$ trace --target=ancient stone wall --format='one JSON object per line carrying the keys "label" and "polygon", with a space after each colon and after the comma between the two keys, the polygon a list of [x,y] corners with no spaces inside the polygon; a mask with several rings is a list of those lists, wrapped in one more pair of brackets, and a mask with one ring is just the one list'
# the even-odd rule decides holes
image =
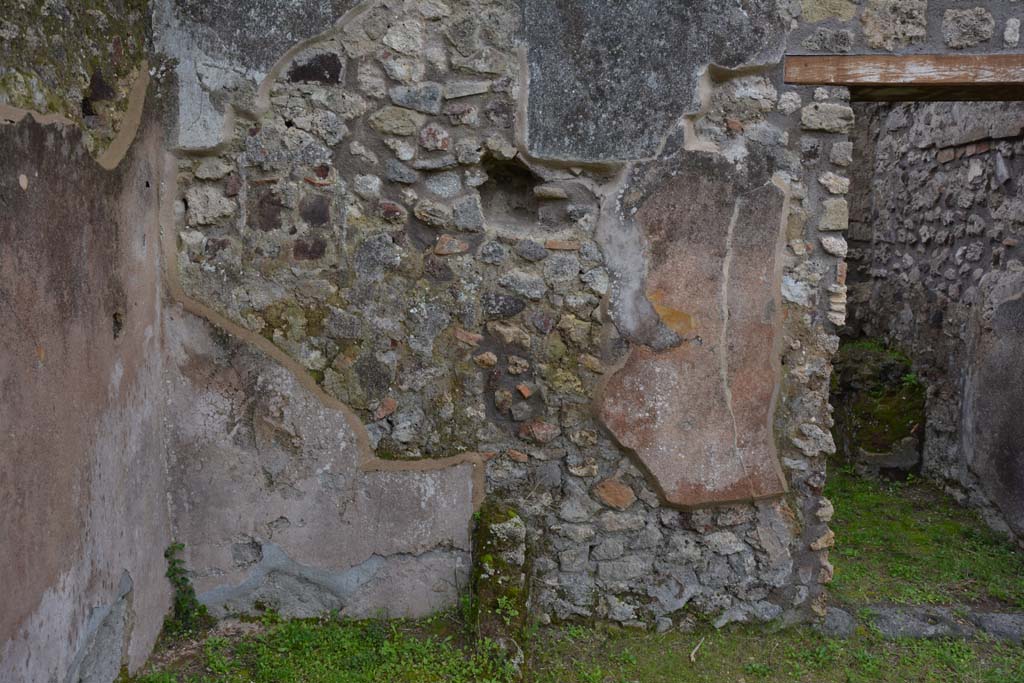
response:
{"label": "ancient stone wall", "polygon": [[1024,166],[1024,107],[1014,103],[940,103],[909,105],[866,105],[858,111],[856,178],[860,187],[851,210],[851,229],[852,333],[883,337],[909,354],[928,387],[922,473],[946,485],[959,499],[981,508],[995,527],[1023,533],[1024,468],[1019,463],[1018,414],[1022,399],[1018,362],[1021,342],[1017,325],[1022,265],[1020,246],[1024,209],[1019,178]]}
{"label": "ancient stone wall", "polygon": [[[44,603],[59,573],[125,562],[146,617],[132,629],[127,664],[135,666],[152,641],[168,594],[158,569],[166,542],[180,540],[200,598],[218,614],[270,607],[301,617],[336,608],[349,615],[421,615],[455,601],[471,579],[473,513],[488,496],[525,534],[530,609],[543,620],[590,617],[670,629],[694,610],[727,621],[807,618],[824,612],[823,586],[830,581],[831,505],[821,494],[830,439],[829,367],[845,317],[851,110],[846,91],[784,86],[781,61],[787,51],[996,49],[1012,5],[961,15],[953,3],[884,0],[543,2],[531,0],[292,0],[288,2],[160,0],[152,4],[151,65],[154,84],[148,108],[165,126],[146,167],[116,164],[134,136],[120,137],[130,108],[109,107],[110,135],[88,144],[107,170],[88,177],[115,202],[140,180],[159,196],[132,199],[160,219],[105,220],[121,230],[117,250],[54,255],[55,261],[87,264],[72,291],[94,303],[91,267],[107,275],[124,258],[163,259],[164,283],[138,273],[121,283],[125,301],[147,301],[120,311],[125,338],[156,347],[151,354],[84,362],[73,374],[98,387],[145,367],[160,407],[139,399],[107,435],[146,434],[159,445],[81,459],[81,467],[150,468],[120,488],[97,487],[103,505],[127,509],[141,542],[129,548],[94,543],[119,529],[117,518],[69,526],[70,542],[99,553],[90,565],[78,553],[54,562],[45,582],[24,584],[26,601]],[[78,591],[58,603],[77,614],[47,631],[68,637],[51,664],[25,658],[34,606],[14,612],[3,638],[30,679],[74,672],[90,606],[123,604],[109,570],[101,594]],[[16,150],[17,164],[86,162],[75,142],[46,128],[53,142]],[[48,291],[47,255],[17,232],[25,257],[4,263],[5,288],[25,269]],[[1012,356],[1013,306],[993,318],[998,335],[978,347],[998,366]],[[67,114],[82,85],[47,98],[5,99],[12,120],[15,106]],[[16,385],[28,382],[37,345],[25,325],[14,331]],[[48,207],[13,211],[40,224],[88,194],[69,181]],[[104,353],[97,326],[115,313],[99,308],[77,353]],[[76,483],[57,478],[45,492],[73,501],[67,515],[84,515],[89,503],[66,496]],[[65,394],[39,382],[18,411]],[[75,316],[50,317],[56,338],[75,332]],[[25,428],[47,434],[63,412],[50,411]],[[62,444],[44,443],[40,462],[60,464]],[[92,73],[76,60],[100,48],[66,52],[73,73]],[[35,541],[31,525],[16,524],[18,549]],[[46,300],[15,300],[30,321]],[[16,168],[3,183],[4,192],[25,192]],[[116,392],[89,409],[123,401]],[[19,478],[11,491],[33,490]]]}
{"label": "ancient stone wall", "polygon": [[[298,614],[353,604],[353,586],[372,574],[363,563],[389,555],[348,539],[366,529],[362,514],[336,492],[366,486],[353,468],[400,468],[413,483],[487,465],[483,493],[515,506],[528,524],[535,611],[550,619],[587,616],[666,625],[689,603],[728,622],[810,610],[828,579],[829,505],[820,496],[828,438],[827,361],[837,342],[824,328],[826,316],[843,321],[839,260],[842,250],[845,137],[853,119],[843,91],[814,94],[781,87],[779,67],[791,16],[768,2],[750,16],[735,8],[677,7],[655,2],[569,9],[542,3],[430,2],[363,3],[349,10],[337,28],[305,41],[260,68],[268,76],[236,91],[203,93],[222,104],[203,141],[178,119],[178,156],[169,181],[179,188],[170,247],[182,296],[194,309],[260,346],[303,378],[304,388],[348,425],[336,445],[306,446],[314,425],[300,425],[272,401],[243,398],[261,381],[236,350],[208,355],[234,368],[240,397],[275,415],[272,430],[231,437],[257,446],[225,460],[222,449],[191,433],[177,449],[180,488],[175,516],[204,600],[238,610],[270,601]],[[426,497],[427,516],[383,503],[394,529],[449,528],[419,549],[444,548],[454,585],[465,578],[471,505],[434,511],[440,501],[469,500],[464,496]],[[666,45],[637,17],[665,15],[694,38]],[[804,232],[826,201],[824,248]],[[163,8],[179,27],[189,19],[188,3]],[[596,88],[588,73],[636,73]],[[329,553],[320,542],[327,533],[347,550]],[[224,507],[230,489],[232,515],[210,515],[208,506]]]}

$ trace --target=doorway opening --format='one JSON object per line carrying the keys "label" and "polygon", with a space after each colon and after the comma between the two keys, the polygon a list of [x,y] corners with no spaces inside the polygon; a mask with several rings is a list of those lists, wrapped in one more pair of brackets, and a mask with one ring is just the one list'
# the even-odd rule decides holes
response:
{"label": "doorway opening", "polygon": [[837,508],[832,526],[838,540],[830,558],[836,567],[832,597],[843,609],[896,604],[929,611],[922,623],[948,618],[951,630],[975,613],[1024,611],[1024,555],[1017,546],[1024,537],[1024,422],[1024,332],[1018,303],[1024,294],[1024,103],[1010,102],[861,103],[857,103],[848,240],[848,314],[834,366],[831,397],[837,452],[829,467],[827,493]]}

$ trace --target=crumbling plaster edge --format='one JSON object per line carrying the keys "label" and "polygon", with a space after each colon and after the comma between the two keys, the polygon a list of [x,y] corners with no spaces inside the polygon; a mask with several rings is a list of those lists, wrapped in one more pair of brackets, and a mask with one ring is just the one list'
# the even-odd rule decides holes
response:
{"label": "crumbling plaster edge", "polygon": [[164,275],[166,290],[170,299],[186,311],[203,319],[268,356],[285,369],[326,408],[343,416],[354,435],[357,449],[359,453],[358,468],[360,472],[419,472],[440,470],[466,463],[473,465],[473,507],[478,510],[486,493],[484,465],[495,453],[467,452],[443,458],[417,461],[397,461],[378,458],[370,446],[367,432],[363,423],[352,409],[323,390],[305,368],[269,340],[245,328],[185,293],[181,285],[177,264],[177,232],[175,228],[174,207],[178,156],[165,151],[158,191],[161,249],[164,261]]}
{"label": "crumbling plaster edge", "polygon": [[[140,127],[150,81],[148,61],[143,60],[138,66],[137,75],[132,84],[129,94],[126,112],[114,139],[110,144],[95,160],[102,169],[109,171],[114,170],[125,157],[136,137]],[[27,116],[31,116],[38,125],[57,125],[76,127],[77,123],[60,114],[46,113],[14,107],[10,105],[0,104],[0,125],[17,124]]]}
{"label": "crumbling plaster edge", "polygon": [[[638,245],[634,255],[642,260],[642,269],[633,272],[625,287],[638,287],[637,291],[627,291],[624,296],[635,295],[650,303],[644,284],[648,277],[648,247],[645,236],[632,219],[622,214],[621,199],[637,166],[663,159],[670,138],[682,133],[682,150],[724,156],[718,144],[700,136],[696,129],[696,122],[710,111],[715,85],[746,76],[769,74],[783,66],[782,54],[761,62],[727,69],[710,61],[697,72],[697,91],[699,106],[696,110],[683,112],[661,138],[655,153],[647,157],[599,162],[535,157],[528,149],[528,123],[529,69],[526,46],[521,46],[518,50],[521,83],[517,108],[518,120],[515,129],[515,144],[530,167],[550,167],[593,166],[608,169],[608,179],[602,183],[585,183],[601,204],[599,223],[595,240],[606,247],[611,223],[616,223],[619,230],[628,229]],[[772,393],[768,429],[773,437],[771,444],[773,469],[781,488],[781,492],[747,496],[731,500],[689,506],[670,501],[668,494],[632,448],[622,444],[600,418],[599,409],[608,384],[626,365],[638,346],[645,346],[660,353],[676,347],[682,340],[665,349],[658,349],[641,339],[630,339],[634,346],[606,371],[595,392],[591,405],[597,422],[620,448],[628,454],[658,494],[662,505],[675,509],[688,510],[783,499],[788,496],[791,489],[777,444],[780,435],[775,425],[781,395],[786,378],[782,365],[786,321],[783,315],[782,281],[786,258],[786,227],[789,216],[792,187],[788,178],[776,172],[767,184],[778,188],[783,194],[783,205],[775,247],[775,262],[772,274],[773,296],[778,333],[773,340],[772,369],[777,381]],[[610,309],[621,281],[619,274],[613,271],[613,284],[602,300],[602,307],[615,325]],[[730,415],[733,410],[731,392],[727,378],[723,375],[723,384],[728,400]],[[743,199],[742,195],[736,198],[730,232]],[[743,468],[747,469],[743,456],[736,453]],[[723,290],[723,307],[728,292]]]}
{"label": "crumbling plaster edge", "polygon": [[[177,185],[176,170],[179,155],[215,154],[227,144],[234,128],[234,118],[237,114],[233,106],[228,105],[225,114],[222,141],[214,147],[202,149],[179,149],[165,153],[158,192],[161,244],[164,261],[165,284],[169,297],[186,311],[201,318],[264,353],[283,367],[326,408],[342,414],[354,434],[359,455],[358,469],[362,472],[420,472],[441,470],[468,463],[472,465],[472,502],[474,510],[479,510],[486,494],[485,465],[497,453],[469,451],[446,457],[413,461],[398,461],[379,458],[371,447],[365,426],[352,409],[323,390],[304,367],[267,339],[239,325],[186,293],[181,285],[177,256],[177,233],[173,209]],[[257,88],[255,111],[251,115],[256,118],[270,109],[270,89],[283,71],[303,50],[343,32],[349,24],[380,3],[380,0],[365,0],[346,11],[334,25],[319,34],[300,41],[284,52],[269,70]]]}

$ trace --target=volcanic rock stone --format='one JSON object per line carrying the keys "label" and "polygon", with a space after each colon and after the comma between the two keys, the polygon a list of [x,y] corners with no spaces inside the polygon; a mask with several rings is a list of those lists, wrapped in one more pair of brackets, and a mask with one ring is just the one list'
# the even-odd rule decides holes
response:
{"label": "volcanic rock stone", "polygon": [[943,16],[942,33],[944,41],[949,47],[958,49],[971,47],[990,40],[994,34],[995,22],[991,12],[981,7],[976,7],[971,9],[947,9]]}
{"label": "volcanic rock stone", "polygon": [[865,40],[870,47],[892,51],[911,44],[922,42],[927,37],[927,0],[869,0],[861,18]]}
{"label": "volcanic rock stone", "polygon": [[849,133],[853,126],[854,120],[854,112],[848,105],[830,102],[815,102],[804,107],[801,111],[801,122],[804,129],[836,133]]}
{"label": "volcanic rock stone", "polygon": [[569,4],[538,0],[524,0],[522,11],[530,89],[527,114],[528,148],[535,155],[547,158],[600,160],[650,157],[656,153],[663,139],[682,113],[700,110],[698,83],[702,65],[713,63],[726,69],[777,60],[785,40],[786,24],[773,3],[723,3],[718,0],[625,0],[618,2],[587,0]]}
{"label": "volcanic rock stone", "polygon": [[378,132],[382,134],[402,136],[414,135],[423,123],[424,119],[422,114],[403,107],[387,106],[371,115],[369,121],[371,126]]}
{"label": "volcanic rock stone", "polygon": [[435,83],[422,83],[414,86],[395,86],[390,89],[389,94],[392,102],[396,105],[428,114],[440,114],[442,99],[441,85]]}

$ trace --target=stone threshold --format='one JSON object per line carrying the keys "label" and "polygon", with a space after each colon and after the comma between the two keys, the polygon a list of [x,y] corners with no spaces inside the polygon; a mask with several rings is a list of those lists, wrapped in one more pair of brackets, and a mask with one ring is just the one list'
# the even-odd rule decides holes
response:
{"label": "stone threshold", "polygon": [[1024,642],[1024,612],[999,612],[978,610],[965,606],[898,605],[880,604],[856,608],[856,614],[852,614],[849,606],[829,606],[824,621],[815,628],[825,636],[843,639],[851,637],[859,623],[875,629],[885,638],[891,640],[910,638],[915,639],[947,638],[967,640],[985,635],[991,638],[1020,645]]}

